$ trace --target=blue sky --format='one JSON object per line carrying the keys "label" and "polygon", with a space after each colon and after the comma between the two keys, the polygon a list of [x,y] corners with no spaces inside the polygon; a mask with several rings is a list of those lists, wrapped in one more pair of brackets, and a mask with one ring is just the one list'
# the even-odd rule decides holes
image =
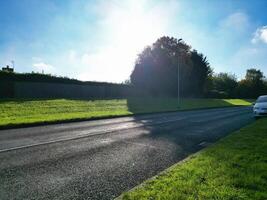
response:
{"label": "blue sky", "polygon": [[114,82],[121,82],[127,79],[133,69],[136,57],[146,45],[150,45],[158,38],[165,35],[181,38],[195,49],[206,55],[215,72],[230,72],[235,74],[239,79],[243,77],[247,68],[254,67],[261,69],[267,77],[267,16],[266,12],[267,6],[267,0],[256,0],[252,1],[246,0],[182,0],[178,1],[158,0],[109,0],[104,1],[68,0],[0,0],[0,67],[9,64],[11,60],[15,60],[15,70],[19,72],[42,72],[86,80],[90,80]]}

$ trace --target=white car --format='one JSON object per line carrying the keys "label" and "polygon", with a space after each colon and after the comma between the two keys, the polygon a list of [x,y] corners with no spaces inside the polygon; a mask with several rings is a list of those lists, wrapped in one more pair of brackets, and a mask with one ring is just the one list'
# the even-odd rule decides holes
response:
{"label": "white car", "polygon": [[258,97],[258,99],[257,99],[253,108],[254,117],[267,116],[267,95],[262,96]]}

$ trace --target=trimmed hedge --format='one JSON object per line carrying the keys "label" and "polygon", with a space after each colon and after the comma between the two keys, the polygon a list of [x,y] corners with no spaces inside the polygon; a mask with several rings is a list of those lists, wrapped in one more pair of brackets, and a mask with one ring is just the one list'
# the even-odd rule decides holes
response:
{"label": "trimmed hedge", "polygon": [[124,84],[119,84],[103,82],[87,81],[81,81],[76,79],[72,79],[67,77],[55,76],[50,74],[30,73],[13,73],[2,71],[0,69],[0,81],[14,81],[33,82],[42,82],[57,83],[76,84],[87,85],[100,86],[98,85],[105,86],[107,85],[112,86],[110,85],[115,86],[122,85]]}
{"label": "trimmed hedge", "polygon": [[[81,81],[76,79],[72,79],[67,77],[62,77],[54,76],[49,74],[31,73],[15,73],[0,71],[0,98],[17,98],[16,93],[18,87],[15,87],[16,83],[21,83],[22,85],[26,83],[34,83],[31,85],[41,84],[39,83],[55,84],[62,87],[62,84],[67,86],[63,88],[69,88],[70,90],[69,94],[73,89],[72,85],[80,85],[83,89],[86,85],[86,88],[92,87],[96,88],[93,90],[105,90],[104,94],[100,95],[100,96],[93,93],[88,96],[103,98],[112,97],[116,94],[116,96],[120,96],[125,94],[125,89],[129,90],[129,86],[124,84],[119,84],[103,82],[85,81]],[[62,92],[56,92],[56,87],[51,89],[51,92],[46,93],[49,89],[49,86],[44,86],[40,85],[40,90],[46,90],[44,94],[45,98],[56,97],[60,96],[61,97],[70,97],[70,95],[63,95]],[[34,94],[27,98],[39,98],[37,91],[30,88],[29,84],[23,88],[28,87],[27,91],[31,89]],[[78,98],[77,94],[72,97]],[[21,96],[27,96],[26,94]],[[34,93],[36,91],[36,96]]]}

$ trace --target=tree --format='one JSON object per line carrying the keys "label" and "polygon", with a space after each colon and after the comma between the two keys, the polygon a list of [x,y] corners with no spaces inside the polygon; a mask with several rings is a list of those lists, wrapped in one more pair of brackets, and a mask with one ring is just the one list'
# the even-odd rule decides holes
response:
{"label": "tree", "polygon": [[245,79],[248,81],[255,82],[253,83],[262,82],[264,77],[263,72],[261,72],[261,71],[254,68],[250,68],[252,69],[248,69],[246,73]]}
{"label": "tree", "polygon": [[137,58],[134,69],[130,77],[132,84],[141,90],[146,90],[148,94],[157,95],[177,96],[177,87],[178,75],[177,77],[178,61],[180,66],[180,76],[181,94],[184,96],[194,96],[203,94],[205,82],[208,76],[212,71],[206,58],[195,50],[192,51],[190,46],[186,44],[183,40],[177,40],[176,38],[164,36],[158,39],[155,43],[150,46],[147,46]]}
{"label": "tree", "polygon": [[189,80],[190,80],[189,83],[191,83],[190,87],[193,94],[195,94],[198,96],[202,95],[207,89],[208,80],[212,73],[212,68],[211,70],[210,65],[206,58],[203,54],[199,53],[195,50],[194,49],[191,53],[190,57],[192,64]]}
{"label": "tree", "polygon": [[216,91],[225,93],[226,97],[228,97],[232,98],[236,96],[235,94],[236,88],[238,84],[236,76],[234,74],[224,73],[220,73],[212,77],[212,79],[213,89]]}
{"label": "tree", "polygon": [[237,88],[238,93],[238,97],[239,96],[243,98],[256,98],[261,95],[265,94],[266,90],[263,72],[254,68],[250,68],[252,69],[248,69],[246,73],[245,79],[241,80],[238,84],[238,90]]}

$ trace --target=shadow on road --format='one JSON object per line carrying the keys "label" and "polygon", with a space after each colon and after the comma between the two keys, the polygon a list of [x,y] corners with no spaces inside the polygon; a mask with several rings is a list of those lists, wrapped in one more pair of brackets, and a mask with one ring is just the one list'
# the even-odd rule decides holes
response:
{"label": "shadow on road", "polygon": [[[242,110],[240,113],[222,109],[220,111],[214,110],[200,110],[196,112],[200,113],[194,117],[189,115],[185,112],[182,112],[177,114],[173,112],[162,114],[158,113],[156,118],[152,118],[148,121],[141,120],[138,115],[134,117],[137,122],[145,125],[144,128],[150,133],[141,136],[144,142],[152,140],[159,142],[164,141],[164,143],[168,142],[176,146],[179,151],[175,157],[178,160],[187,155],[193,152],[195,152],[231,132],[243,126],[252,120],[252,116],[248,115],[249,111],[242,114]],[[231,101],[220,99],[190,99],[182,100],[179,108],[177,103],[177,99],[155,98],[127,98],[127,104],[129,111],[136,114],[145,112],[145,113],[169,111],[189,109],[205,107],[221,107],[225,106],[227,107],[235,105]],[[158,119],[168,119],[170,116],[172,120],[176,115],[178,120],[167,123],[157,124]],[[243,101],[244,105],[248,104],[254,100],[239,100]],[[154,123],[156,125],[149,125]],[[238,109],[237,107],[232,109]]]}

